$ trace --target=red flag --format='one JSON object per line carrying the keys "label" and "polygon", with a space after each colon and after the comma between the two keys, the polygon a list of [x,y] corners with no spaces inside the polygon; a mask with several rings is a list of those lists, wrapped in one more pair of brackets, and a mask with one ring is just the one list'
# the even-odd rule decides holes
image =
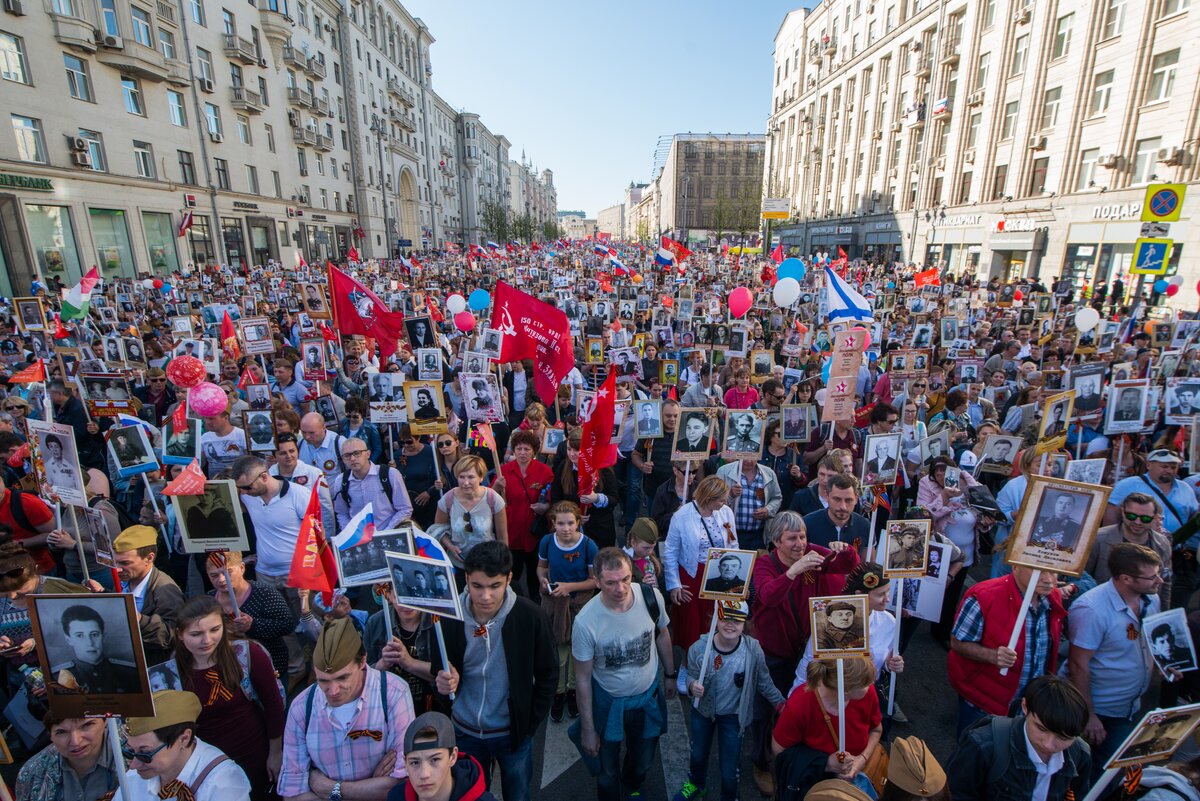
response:
{"label": "red flag", "polygon": [[172,416],[171,422],[173,432],[179,432],[185,430],[188,424],[187,417],[187,403],[185,394],[179,401]]}
{"label": "red flag", "polygon": [[236,385],[239,390],[245,391],[248,385],[256,383],[256,379],[251,369],[249,363],[243,370]]}
{"label": "red flag", "polygon": [[616,369],[609,371],[608,376],[597,392],[593,406],[582,426],[582,434],[578,462],[579,495],[591,494],[595,488],[597,476],[602,468],[616,464],[617,448],[611,443],[615,419],[616,381]]}
{"label": "red flag", "polygon": [[235,361],[241,357],[241,348],[238,340],[237,331],[231,318],[228,311],[225,310],[221,325],[221,339],[225,357]]}
{"label": "red flag", "polygon": [[770,258],[777,264],[781,264],[784,258],[781,242],[770,252]]}
{"label": "red flag", "polygon": [[693,253],[683,244],[668,237],[662,237],[661,246],[671,252],[675,259],[677,264],[683,261]]}
{"label": "red flag", "polygon": [[922,272],[915,273],[914,278],[915,286],[918,288],[928,285],[940,285],[940,276],[937,268],[932,268]]}
{"label": "red flag", "polygon": [[199,465],[198,459],[194,458],[175,479],[168,483],[162,493],[167,496],[192,496],[204,494],[207,481],[205,476]]}
{"label": "red flag", "polygon": [[444,322],[445,318],[444,314],[441,311],[433,297],[426,295],[426,307],[432,322],[437,323]]}
{"label": "red flag", "polygon": [[554,398],[559,386],[574,366],[573,344],[565,312],[499,281],[494,296],[492,325],[504,332],[501,362],[513,362],[528,358],[533,359],[535,389],[541,398]]}
{"label": "red flag", "polygon": [[336,343],[338,339],[337,335],[329,327],[323,320],[319,325],[318,328],[324,340],[328,342]]}
{"label": "red flag", "polygon": [[397,340],[405,334],[403,313],[389,311],[387,305],[377,296],[358,281],[342,272],[331,264],[327,264],[330,291],[335,315],[335,324],[342,334],[358,334],[378,340],[381,355],[386,359],[397,351]]}
{"label": "red flag", "polygon": [[192,210],[186,210],[182,213],[180,222],[177,231],[177,237],[183,237],[193,225],[194,221],[194,214]]}
{"label": "red flag", "polygon": [[356,263],[360,261],[359,253],[354,245],[350,245],[347,251],[347,258],[350,262],[354,262]]}
{"label": "red flag", "polygon": [[338,576],[334,553],[323,531],[319,494],[314,487],[302,522],[289,572],[287,586],[295,588],[327,593],[332,593]]}
{"label": "red flag", "polygon": [[44,383],[46,376],[43,360],[39,359],[29,366],[13,374],[8,380],[8,384],[37,383]]}

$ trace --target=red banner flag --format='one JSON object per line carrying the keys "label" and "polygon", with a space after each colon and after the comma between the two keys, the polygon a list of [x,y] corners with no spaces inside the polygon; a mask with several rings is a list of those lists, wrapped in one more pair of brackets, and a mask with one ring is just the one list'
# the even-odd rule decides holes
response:
{"label": "red banner flag", "polygon": [[928,285],[940,285],[940,278],[938,268],[932,268],[922,272],[915,273],[914,278],[915,286],[918,288]]}
{"label": "red banner flag", "polygon": [[783,249],[781,244],[777,244],[775,248],[771,250],[770,255],[771,260],[777,264],[781,264],[784,259]]}
{"label": "red banner flag", "polygon": [[332,547],[326,538],[323,529],[319,494],[314,486],[301,526],[289,572],[287,586],[295,588],[327,593],[332,593],[337,581],[338,572]]}
{"label": "red banner flag", "polygon": [[491,326],[505,332],[500,361],[506,363],[528,358],[533,360],[535,389],[541,398],[552,399],[563,381],[574,366],[574,351],[568,322],[564,312],[502,282],[497,282]]}
{"label": "red banner flag", "polygon": [[191,463],[184,468],[180,475],[167,484],[162,493],[167,496],[192,496],[204,494],[206,482],[206,478],[199,465],[198,459],[194,458]]}
{"label": "red banner flag", "polygon": [[177,404],[171,419],[172,427],[173,432],[182,432],[188,427],[186,394],[185,392]]}
{"label": "red banner flag", "polygon": [[616,369],[609,371],[608,376],[597,392],[591,409],[583,422],[578,464],[579,495],[586,495],[594,491],[598,474],[602,468],[615,464],[617,457],[617,447],[611,443],[615,419],[616,381]]}
{"label": "red banner flag", "polygon": [[380,355],[385,359],[396,352],[398,339],[405,335],[403,313],[390,311],[387,306],[380,298],[358,281],[338,269],[331,264],[327,264],[329,275],[329,286],[335,314],[335,325],[342,334],[356,334],[379,340]]}
{"label": "red banner flag", "polygon": [[228,311],[225,310],[221,325],[221,339],[225,358],[235,361],[241,358],[241,349],[236,329]]}
{"label": "red banner flag", "polygon": [[13,374],[8,380],[8,384],[37,383],[43,383],[46,377],[43,360],[39,359],[29,366]]}
{"label": "red banner flag", "polygon": [[244,391],[251,384],[258,383],[249,363],[243,370],[236,385],[239,390]]}

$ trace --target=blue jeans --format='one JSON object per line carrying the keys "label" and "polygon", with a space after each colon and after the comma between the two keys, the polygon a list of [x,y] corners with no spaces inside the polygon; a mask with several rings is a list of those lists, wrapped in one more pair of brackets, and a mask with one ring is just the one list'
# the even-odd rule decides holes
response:
{"label": "blue jeans", "polygon": [[1104,771],[1104,766],[1115,751],[1124,741],[1133,730],[1135,722],[1128,718],[1114,717],[1097,715],[1106,732],[1104,742],[1097,746],[1092,746],[1092,779],[1094,783]]}
{"label": "blue jeans", "polygon": [[627,456],[622,459],[625,485],[624,510],[624,528],[628,530],[636,518],[642,515],[643,501],[643,474],[634,464],[631,458]]}
{"label": "blue jeans", "polygon": [[956,735],[960,735],[974,723],[988,714],[964,699],[960,695],[959,699],[957,725],[957,730]]}
{"label": "blue jeans", "polygon": [[602,770],[597,778],[597,801],[625,801],[629,793],[640,790],[653,761],[659,737],[646,738],[643,734],[645,712],[641,709],[632,709],[625,712],[624,724],[626,751],[623,764],[621,758],[621,742],[602,741],[599,756]]}
{"label": "blue jeans", "polygon": [[690,781],[700,789],[706,788],[707,768],[714,733],[718,736],[721,785],[721,801],[736,801],[738,797],[739,771],[741,756],[742,737],[737,713],[716,715],[714,719],[709,719],[694,711],[691,717]]}
{"label": "blue jeans", "polygon": [[511,745],[510,735],[484,739],[465,733],[456,726],[457,745],[459,750],[472,756],[481,764],[486,786],[490,787],[493,763],[499,763],[503,796],[508,801],[531,801],[531,783],[533,770],[532,737],[527,738],[514,749]]}

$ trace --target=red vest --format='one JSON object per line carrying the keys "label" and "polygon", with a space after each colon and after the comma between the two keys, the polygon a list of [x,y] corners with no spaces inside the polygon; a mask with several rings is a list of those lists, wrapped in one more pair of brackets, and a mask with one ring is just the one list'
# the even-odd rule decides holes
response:
{"label": "red vest", "polygon": [[[1025,632],[1023,627],[1016,645],[1017,660],[1004,676],[1000,675],[999,668],[992,664],[973,661],[951,649],[948,659],[948,674],[951,685],[961,697],[989,714],[1004,716],[1016,695],[1025,657]],[[1023,600],[1023,593],[1018,589],[1013,576],[1009,575],[980,582],[968,590],[959,606],[959,612],[967,598],[974,597],[979,604],[984,621],[984,629],[980,645],[991,649],[1007,645]],[[1050,640],[1045,672],[1054,673],[1062,627],[1066,614],[1059,590],[1054,589],[1048,598],[1050,604],[1048,629]]]}

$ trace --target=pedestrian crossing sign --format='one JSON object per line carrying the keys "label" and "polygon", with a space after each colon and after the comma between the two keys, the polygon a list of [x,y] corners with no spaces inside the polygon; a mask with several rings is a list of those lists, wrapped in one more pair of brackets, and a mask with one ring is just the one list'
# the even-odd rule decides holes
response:
{"label": "pedestrian crossing sign", "polygon": [[1130,274],[1155,275],[1162,275],[1166,273],[1169,258],[1174,240],[1162,238],[1139,238],[1135,244],[1133,264],[1130,270]]}
{"label": "pedestrian crossing sign", "polygon": [[1179,221],[1186,189],[1186,184],[1178,184],[1158,183],[1149,185],[1146,190],[1145,199],[1142,209],[1141,222],[1172,222]]}

